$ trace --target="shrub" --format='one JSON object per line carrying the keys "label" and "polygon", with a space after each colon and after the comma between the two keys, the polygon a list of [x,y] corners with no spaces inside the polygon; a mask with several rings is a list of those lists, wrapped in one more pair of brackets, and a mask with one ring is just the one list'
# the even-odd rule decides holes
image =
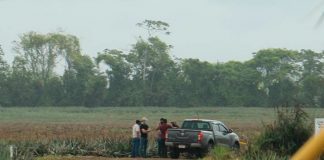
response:
{"label": "shrub", "polygon": [[233,159],[235,154],[233,152],[230,148],[219,146],[218,146],[214,148],[209,154],[207,158],[204,159],[208,160],[228,160]]}
{"label": "shrub", "polygon": [[261,150],[266,151],[270,150],[280,155],[290,155],[297,151],[305,141],[309,138],[311,134],[311,130],[308,125],[309,121],[307,113],[298,105],[292,108],[284,107],[276,109],[277,113],[277,119],[271,124],[265,125],[264,130],[261,134],[257,141],[258,146]]}
{"label": "shrub", "polygon": [[276,153],[270,150],[264,151],[259,149],[259,146],[253,144],[249,144],[248,146],[248,150],[241,155],[242,159],[240,160],[286,160],[290,159],[286,156],[279,155]]}
{"label": "shrub", "polygon": [[0,144],[0,159],[3,160],[10,159],[10,157],[9,146],[2,142]]}

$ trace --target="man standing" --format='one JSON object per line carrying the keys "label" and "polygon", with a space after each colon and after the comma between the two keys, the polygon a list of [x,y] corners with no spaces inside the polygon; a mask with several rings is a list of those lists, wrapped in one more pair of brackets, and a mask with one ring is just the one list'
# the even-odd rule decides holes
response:
{"label": "man standing", "polygon": [[172,128],[172,126],[167,123],[167,119],[161,118],[161,122],[159,126],[158,125],[157,130],[159,130],[161,132],[160,137],[159,145],[160,151],[159,150],[160,157],[167,158],[167,148],[165,144],[166,137],[166,133],[169,128]]}
{"label": "man standing", "polygon": [[162,124],[164,120],[164,118],[160,118],[160,122],[158,124],[156,128],[157,132],[156,133],[156,147],[158,151],[158,155],[160,156],[162,155],[161,152],[162,154],[161,150],[162,152],[161,139],[161,134],[160,127]]}
{"label": "man standing", "polygon": [[146,152],[147,152],[148,137],[148,133],[152,130],[150,130],[148,125],[146,123],[148,119],[145,117],[144,116],[141,120],[142,124],[141,122],[140,129],[141,134],[140,145],[140,153],[143,158],[146,158],[147,156]]}
{"label": "man standing", "polygon": [[140,120],[136,120],[136,123],[133,125],[132,130],[132,149],[131,156],[132,158],[139,157],[139,153],[140,139]]}

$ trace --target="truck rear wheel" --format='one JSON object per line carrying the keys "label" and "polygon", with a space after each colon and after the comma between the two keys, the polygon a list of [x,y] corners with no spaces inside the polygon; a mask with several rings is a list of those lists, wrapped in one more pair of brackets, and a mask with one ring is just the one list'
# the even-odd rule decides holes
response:
{"label": "truck rear wheel", "polygon": [[170,153],[170,157],[173,159],[178,159],[180,155],[180,151],[176,148],[171,148]]}
{"label": "truck rear wheel", "polygon": [[199,152],[198,151],[196,155],[198,156],[196,157],[202,158],[208,155],[210,151],[214,148],[214,143],[213,142],[209,142],[207,148],[203,149],[202,148]]}

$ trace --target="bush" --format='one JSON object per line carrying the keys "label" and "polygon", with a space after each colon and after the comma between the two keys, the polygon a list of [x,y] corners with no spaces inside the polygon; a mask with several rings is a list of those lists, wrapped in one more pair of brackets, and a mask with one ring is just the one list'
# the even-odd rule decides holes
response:
{"label": "bush", "polygon": [[[80,139],[57,139],[46,141],[30,141],[10,142],[10,144],[14,145],[16,152],[15,156],[18,159],[25,159],[29,160],[34,158],[49,155],[68,155],[91,156],[100,156],[111,157],[115,156],[115,152],[122,153],[129,153],[131,149],[128,138],[118,137],[113,138],[102,138],[94,139],[89,141]],[[1,157],[9,157],[9,141],[8,143],[0,144],[0,160],[5,159],[9,159]]]}
{"label": "bush", "polygon": [[234,159],[235,155],[233,151],[229,148],[220,146],[218,146],[214,148],[209,154],[207,158],[204,159],[208,160],[229,160]]}
{"label": "bush", "polygon": [[10,159],[10,157],[9,146],[2,142],[0,144],[0,159],[3,160]]}
{"label": "bush", "polygon": [[261,150],[260,150],[258,146],[253,144],[249,144],[248,146],[248,150],[241,155],[242,159],[240,160],[287,160],[289,159],[288,156],[285,156],[279,155],[276,153],[270,150],[265,151]]}
{"label": "bush", "polygon": [[298,105],[294,106],[296,107],[291,108],[285,107],[277,108],[277,118],[273,124],[265,125],[264,130],[261,134],[257,141],[258,146],[261,150],[266,151],[270,150],[280,155],[290,155],[296,152],[307,140],[311,135],[311,131],[312,131],[309,127],[309,119],[307,113]]}
{"label": "bush", "polygon": [[281,156],[274,152],[269,150],[270,151],[265,151],[259,150],[259,148],[252,144],[250,144],[247,151],[239,152],[235,150],[229,149],[231,148],[223,147],[219,146],[214,148],[210,153],[208,157],[204,158],[204,160],[287,160],[289,159],[288,156]]}

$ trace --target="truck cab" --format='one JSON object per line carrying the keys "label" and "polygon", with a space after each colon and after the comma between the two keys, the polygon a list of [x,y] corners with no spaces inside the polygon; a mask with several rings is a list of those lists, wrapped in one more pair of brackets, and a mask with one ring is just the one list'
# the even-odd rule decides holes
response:
{"label": "truck cab", "polygon": [[178,158],[181,152],[187,152],[196,154],[198,157],[202,157],[206,155],[213,147],[220,146],[225,146],[233,148],[239,148],[239,137],[230,129],[226,125],[220,121],[215,120],[199,119],[185,119],[182,124],[181,129],[169,129],[167,133],[167,138],[165,144],[170,148],[170,154],[171,158]]}

